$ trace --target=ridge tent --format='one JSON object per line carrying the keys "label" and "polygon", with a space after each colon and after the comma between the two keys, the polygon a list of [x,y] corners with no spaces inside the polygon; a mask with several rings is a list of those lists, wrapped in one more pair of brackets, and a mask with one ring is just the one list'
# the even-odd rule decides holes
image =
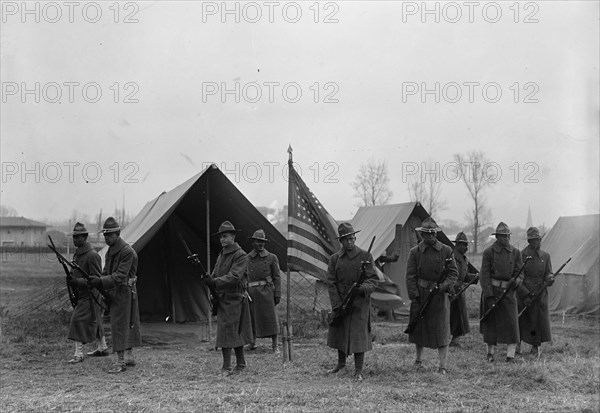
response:
{"label": "ridge tent", "polygon": [[548,305],[550,312],[556,313],[600,315],[599,227],[600,223],[600,214],[560,217],[550,231],[542,241],[542,249],[550,254],[553,270],[556,271],[568,258],[572,256],[571,260],[556,278],[555,282],[548,290]]}
{"label": "ridge tent", "polygon": [[[383,255],[390,257],[398,255],[398,259],[394,262],[386,262],[383,266],[383,271],[389,282],[382,282],[377,290],[373,293],[372,298],[374,305],[385,308],[386,294],[396,294],[406,301],[404,306],[400,307],[398,313],[402,315],[408,315],[409,311],[408,295],[406,285],[406,267],[410,249],[418,244],[417,235],[415,229],[421,226],[423,220],[430,216],[418,201],[398,204],[360,207],[351,222],[355,230],[361,230],[356,236],[356,243],[360,248],[367,249],[372,237],[377,236],[371,252],[374,260]],[[436,236],[440,242],[453,248],[454,245],[443,232],[439,231]],[[478,272],[470,263],[468,272]]]}
{"label": "ridge tent", "polygon": [[[147,203],[129,225],[121,231],[121,237],[134,248],[138,255],[138,290],[140,317],[144,321],[164,320],[168,317],[174,322],[207,321],[210,310],[205,288],[199,281],[201,270],[193,265],[187,258],[187,253],[177,234],[181,234],[192,252],[197,254],[207,271],[211,271],[221,248],[218,237],[214,235],[223,221],[228,220],[239,230],[236,240],[247,253],[251,250],[251,236],[256,229],[263,228],[269,241],[267,249],[278,256],[281,269],[286,270],[286,239],[254,206],[214,164],[169,192],[165,192]],[[105,246],[101,251],[102,261],[109,246]]]}

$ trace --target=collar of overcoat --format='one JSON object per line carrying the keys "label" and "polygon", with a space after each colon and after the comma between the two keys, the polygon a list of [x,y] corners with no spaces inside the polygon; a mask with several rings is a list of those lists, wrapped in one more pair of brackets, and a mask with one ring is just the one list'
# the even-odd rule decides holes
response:
{"label": "collar of overcoat", "polygon": [[269,253],[265,248],[260,254],[255,250],[253,249],[248,255],[252,258],[256,257],[258,255],[263,258],[268,256],[269,254]]}
{"label": "collar of overcoat", "polygon": [[221,253],[225,255],[225,254],[229,254],[234,252],[241,248],[237,242],[235,242],[232,244],[227,246],[222,249]]}
{"label": "collar of overcoat", "polygon": [[440,251],[442,247],[442,243],[438,240],[436,240],[435,244],[434,244],[431,246],[427,245],[423,240],[420,244],[419,242],[419,249],[422,254],[428,247],[433,248],[437,251]]}
{"label": "collar of overcoat", "polygon": [[344,255],[344,254],[348,256],[349,259],[353,259],[360,253],[360,249],[358,247],[354,246],[354,247],[350,252],[343,248],[342,247],[340,257]]}
{"label": "collar of overcoat", "polygon": [[111,256],[115,255],[123,249],[127,244],[123,239],[119,237],[115,245],[109,247],[109,250],[107,251],[106,256]]}
{"label": "collar of overcoat", "polygon": [[85,243],[85,244],[77,248],[74,253],[74,256],[78,256],[83,255],[92,250],[92,247],[90,243],[88,242]]}
{"label": "collar of overcoat", "polygon": [[538,256],[539,257],[541,257],[543,252],[541,249],[535,250],[528,245],[528,246],[523,249],[522,254],[524,256],[529,256],[534,254]]}
{"label": "collar of overcoat", "polygon": [[512,252],[512,246],[510,245],[508,246],[504,246],[500,245],[496,240],[492,246],[492,247],[495,251],[499,253],[502,249],[506,249],[508,252]]}

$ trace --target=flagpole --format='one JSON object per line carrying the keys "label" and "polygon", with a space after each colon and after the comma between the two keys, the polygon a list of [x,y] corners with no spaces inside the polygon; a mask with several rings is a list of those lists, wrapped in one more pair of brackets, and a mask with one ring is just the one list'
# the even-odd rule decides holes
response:
{"label": "flagpole", "polygon": [[[289,258],[286,251],[287,269],[287,285],[286,316],[285,331],[284,335],[286,336],[287,340],[283,343],[284,347],[287,345],[287,351],[284,351],[284,364],[286,360],[292,361],[292,329],[290,321],[291,288],[291,279]],[[288,227],[289,225],[289,209],[293,201],[291,197],[291,187],[292,183],[291,180],[293,165],[292,147],[289,144],[288,151],[289,156],[288,163]],[[289,229],[288,231],[288,241],[289,239]]]}

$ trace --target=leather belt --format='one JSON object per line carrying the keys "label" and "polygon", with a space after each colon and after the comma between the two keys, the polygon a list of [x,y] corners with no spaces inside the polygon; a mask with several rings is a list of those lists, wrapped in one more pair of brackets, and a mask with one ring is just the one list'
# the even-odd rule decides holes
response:
{"label": "leather belt", "polygon": [[418,279],[417,281],[419,286],[426,289],[433,289],[438,284],[435,282],[422,279]]}
{"label": "leather belt", "polygon": [[503,289],[505,289],[509,287],[510,283],[510,281],[496,279],[492,278],[491,281],[492,286],[499,287]]}
{"label": "leather belt", "polygon": [[268,284],[268,282],[263,280],[259,281],[255,281],[251,282],[248,283],[248,287],[254,287]]}

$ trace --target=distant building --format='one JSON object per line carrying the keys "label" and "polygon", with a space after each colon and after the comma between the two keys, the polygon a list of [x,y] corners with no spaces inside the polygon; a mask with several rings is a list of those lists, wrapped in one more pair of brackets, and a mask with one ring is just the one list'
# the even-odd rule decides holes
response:
{"label": "distant building", "polygon": [[46,243],[45,237],[47,225],[43,223],[22,217],[0,217],[0,245],[3,247],[11,246],[26,247],[35,247]]}

